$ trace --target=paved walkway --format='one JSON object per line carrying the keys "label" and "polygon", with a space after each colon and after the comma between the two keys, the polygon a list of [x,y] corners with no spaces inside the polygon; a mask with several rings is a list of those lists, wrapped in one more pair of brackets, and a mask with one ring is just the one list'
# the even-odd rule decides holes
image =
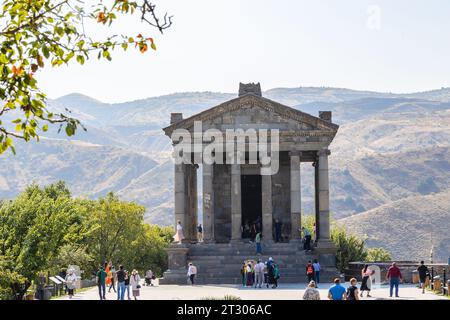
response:
{"label": "paved walkway", "polygon": [[[163,285],[159,286],[157,283],[152,287],[142,286],[140,300],[196,300],[208,297],[215,297],[219,298],[228,295],[237,296],[244,300],[301,300],[306,284],[280,284],[279,288],[275,289],[265,289],[244,288],[234,285],[201,285],[195,286]],[[400,286],[400,298],[393,299],[421,300],[433,300],[444,299],[450,301],[446,298],[427,291],[424,295],[415,285],[405,285]],[[389,286],[382,286],[371,291],[372,298],[366,298],[364,294],[364,300],[372,300],[389,299]],[[98,289],[96,287],[74,295],[73,300],[98,300]],[[321,284],[319,287],[320,294],[322,299],[327,299],[327,295],[330,284]],[[107,300],[116,300],[117,296],[112,290],[111,293],[107,293]],[[68,299],[66,296],[60,299]],[[345,284],[346,288],[349,285]]]}

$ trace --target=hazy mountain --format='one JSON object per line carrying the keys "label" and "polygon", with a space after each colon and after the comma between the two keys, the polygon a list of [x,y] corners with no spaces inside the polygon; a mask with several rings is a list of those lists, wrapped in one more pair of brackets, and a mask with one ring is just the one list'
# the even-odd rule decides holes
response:
{"label": "hazy mountain", "polygon": [[[450,206],[444,199],[448,194],[450,183],[450,88],[410,94],[382,93],[335,88],[300,87],[271,89],[264,92],[264,96],[315,115],[322,110],[333,110],[333,120],[341,126],[331,148],[330,169],[331,191],[331,209],[335,218],[349,217],[343,221],[349,224],[358,217],[377,220],[378,212],[388,212],[396,222],[404,207],[409,209],[415,199],[433,199],[434,203],[424,215],[425,220],[441,212],[436,208],[446,208],[448,218]],[[115,104],[108,104],[80,94],[73,94],[49,101],[49,107],[56,112],[70,112],[85,124],[87,132],[80,130],[75,137],[69,138],[57,133],[57,127],[52,128],[39,143],[17,144],[18,155],[5,154],[0,156],[0,198],[12,198],[33,181],[45,184],[61,179],[66,180],[75,195],[95,197],[114,190],[124,199],[137,201],[147,207],[146,221],[170,225],[173,220],[173,166],[170,159],[171,147],[169,139],[163,135],[161,128],[168,125],[171,112],[182,112],[187,117],[233,98],[236,94],[206,92],[189,92],[169,95]],[[310,164],[303,164],[302,169],[302,204],[305,212],[313,212],[313,172]],[[388,240],[396,256],[402,249],[402,237],[396,235]],[[443,255],[450,255],[449,242],[444,242]],[[442,222],[440,226],[450,231],[450,219]],[[397,209],[389,211],[391,205]]]}

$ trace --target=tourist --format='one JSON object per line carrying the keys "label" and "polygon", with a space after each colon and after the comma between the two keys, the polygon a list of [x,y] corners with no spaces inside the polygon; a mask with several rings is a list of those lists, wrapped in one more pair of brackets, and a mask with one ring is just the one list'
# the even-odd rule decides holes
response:
{"label": "tourist", "polygon": [[347,288],[346,297],[347,300],[359,300],[358,290],[357,285],[357,279],[355,278],[351,278],[350,281],[350,286]]}
{"label": "tourist", "polygon": [[200,223],[197,227],[197,236],[199,244],[201,242],[203,242],[203,229],[201,224]]}
{"label": "tourist", "polygon": [[307,228],[303,227],[301,229],[303,233],[304,237],[304,250],[307,251],[311,251],[311,234]]}
{"label": "tourist", "polygon": [[429,270],[427,267],[424,263],[424,261],[422,261],[421,260],[420,265],[417,269],[417,270],[419,274],[419,278],[420,284],[419,282],[420,287],[422,290],[422,294],[426,293],[425,292],[425,289],[426,283],[430,273],[429,274]]}
{"label": "tourist", "polygon": [[314,268],[311,262],[312,261],[308,261],[307,266],[306,264],[306,268],[307,282],[309,283],[313,280],[315,279],[315,273]]}
{"label": "tourist", "polygon": [[273,264],[274,274],[274,286],[271,288],[277,288],[278,286],[278,281],[280,278],[280,273],[279,266],[277,264]]}
{"label": "tourist", "polygon": [[133,269],[132,274],[130,279],[130,283],[132,290],[132,294],[135,300],[137,300],[137,297],[140,296],[140,288],[141,290],[140,280],[141,280],[137,270]]}
{"label": "tourist", "polygon": [[124,283],[125,287],[125,291],[127,295],[128,300],[131,300],[130,293],[130,276],[128,271],[125,271],[125,278]]}
{"label": "tourist", "polygon": [[255,241],[255,240],[257,233],[256,224],[257,223],[253,222],[250,227],[250,235],[251,241]]}
{"label": "tourist", "polygon": [[279,219],[275,219],[275,225],[274,223],[275,231],[275,242],[281,242],[282,223]]}
{"label": "tourist", "polygon": [[307,289],[305,291],[303,296],[303,300],[320,300],[320,295],[319,290],[316,289],[316,284],[314,280],[311,280],[308,285]]}
{"label": "tourist", "polygon": [[116,283],[116,271],[114,266],[111,266],[111,268],[108,274],[108,276],[110,279],[110,285],[108,291],[108,293],[110,293],[112,288],[116,294],[115,281]]}
{"label": "tourist", "polygon": [[248,287],[252,287],[253,285],[253,268],[251,263],[250,261],[247,265],[246,270],[246,286]]}
{"label": "tourist", "polygon": [[176,229],[176,233],[173,238],[174,238],[174,242],[176,242],[180,243],[185,239],[182,225],[180,220],[177,221]]}
{"label": "tourist", "polygon": [[258,232],[256,235],[255,239],[256,249],[256,253],[257,255],[261,255],[262,253],[262,247],[261,240],[262,236],[261,232]]}
{"label": "tourist", "polygon": [[395,262],[393,262],[391,266],[388,270],[386,277],[386,280],[389,280],[390,286],[390,298],[391,296],[392,298],[394,286],[395,288],[395,296],[399,298],[398,291],[400,282],[403,281],[403,277],[400,270],[397,266]]}
{"label": "tourist", "polygon": [[194,285],[195,281],[196,273],[197,275],[197,270],[196,266],[193,265],[193,263],[189,263],[189,265],[187,275],[192,285]]}
{"label": "tourist", "polygon": [[69,299],[73,299],[72,298],[74,294],[74,290],[76,287],[77,277],[73,269],[70,269],[65,279],[66,283],[66,286],[68,291]]}
{"label": "tourist", "polygon": [[117,273],[117,300],[124,300],[125,290],[125,281],[126,273],[125,273],[123,265],[121,265],[119,266],[119,270]]}
{"label": "tourist", "polygon": [[270,257],[267,263],[268,282],[266,283],[267,289],[271,283],[273,286],[274,289],[275,287],[275,277],[274,262],[272,257]]}
{"label": "tourist", "polygon": [[328,294],[328,298],[331,300],[346,300],[346,289],[340,284],[340,280],[339,278],[335,278],[334,281],[334,285],[329,288]]}
{"label": "tourist", "polygon": [[316,288],[320,281],[320,272],[321,268],[320,264],[317,259],[314,259],[313,264],[315,278]]}
{"label": "tourist", "polygon": [[107,274],[104,268],[102,267],[100,267],[97,273],[96,278],[96,282],[98,286],[99,292],[100,300],[104,300],[106,299],[105,294],[106,296],[106,282]]}
{"label": "tourist", "polygon": [[371,286],[372,282],[371,275],[374,273],[368,268],[368,264],[365,264],[362,270],[361,271],[362,282],[360,288],[360,296],[363,297],[364,290],[365,291],[367,291],[367,297],[371,297],[370,294]]}
{"label": "tourist", "polygon": [[107,275],[106,280],[106,285],[108,288],[111,284],[110,271],[112,264],[111,260],[109,263],[105,262],[105,266],[104,271],[105,271]]}
{"label": "tourist", "polygon": [[255,288],[261,288],[263,284],[264,280],[264,272],[265,264],[260,260],[258,260],[257,263],[254,268],[255,274]]}
{"label": "tourist", "polygon": [[152,281],[153,277],[154,279],[154,275],[152,271],[152,269],[151,271],[150,269],[146,271],[145,276],[145,284],[148,286],[153,286]]}
{"label": "tourist", "polygon": [[47,280],[45,275],[43,271],[39,272],[38,276],[36,280],[36,287],[37,299],[40,300],[44,300],[45,297],[44,296],[46,282]]}
{"label": "tourist", "polygon": [[242,280],[242,286],[245,287],[246,287],[246,268],[247,266],[245,260],[242,266],[240,271]]}

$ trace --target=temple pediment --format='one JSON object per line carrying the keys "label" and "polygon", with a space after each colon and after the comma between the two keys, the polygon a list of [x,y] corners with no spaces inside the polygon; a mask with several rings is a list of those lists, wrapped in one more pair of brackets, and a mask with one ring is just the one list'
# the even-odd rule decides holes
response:
{"label": "temple pediment", "polygon": [[292,133],[308,135],[324,135],[334,137],[339,127],[338,125],[326,120],[326,117],[319,118],[252,93],[247,93],[238,97],[185,119],[182,119],[179,115],[171,125],[163,129],[166,135],[170,136],[175,129],[183,129],[192,130],[196,121],[201,121],[204,129],[215,128],[221,130],[242,128],[243,129],[279,129],[281,133],[287,134]]}

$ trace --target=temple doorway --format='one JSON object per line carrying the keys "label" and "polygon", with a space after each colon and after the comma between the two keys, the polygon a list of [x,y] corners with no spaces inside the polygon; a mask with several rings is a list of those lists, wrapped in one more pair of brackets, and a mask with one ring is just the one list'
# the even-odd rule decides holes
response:
{"label": "temple doorway", "polygon": [[247,239],[254,239],[256,232],[261,231],[262,221],[262,180],[261,175],[241,175],[241,200],[242,220],[241,222],[243,227],[242,238]]}

